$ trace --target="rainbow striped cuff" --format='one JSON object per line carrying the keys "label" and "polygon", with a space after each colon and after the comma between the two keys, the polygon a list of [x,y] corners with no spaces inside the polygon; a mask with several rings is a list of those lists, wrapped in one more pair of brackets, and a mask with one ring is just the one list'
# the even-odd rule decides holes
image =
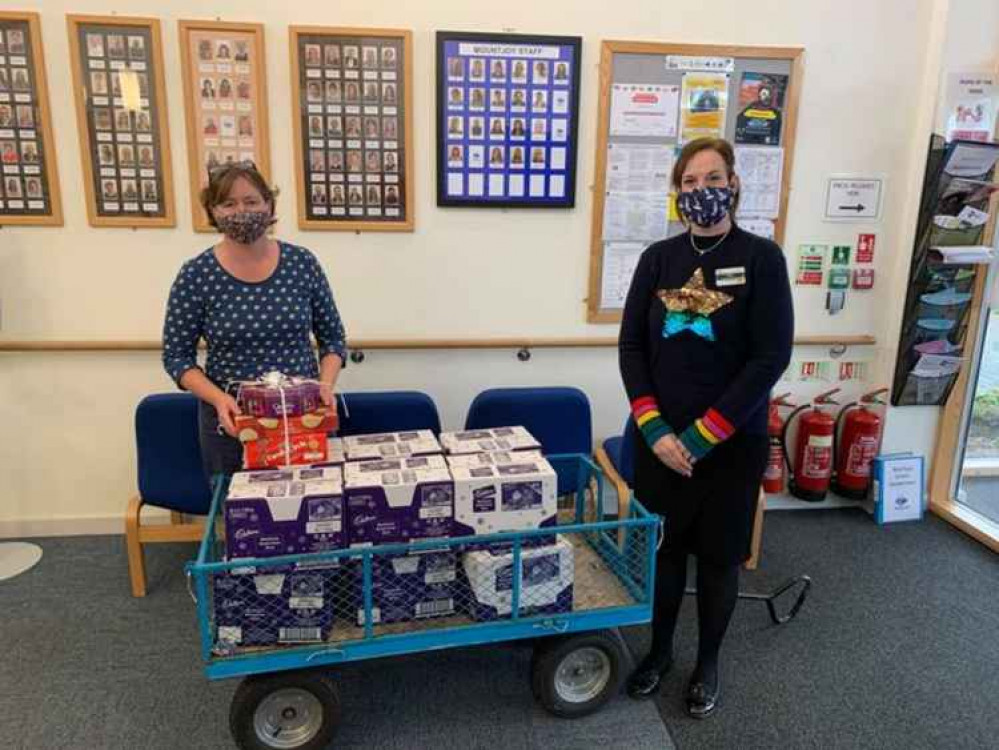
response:
{"label": "rainbow striped cuff", "polygon": [[651,396],[635,399],[631,405],[633,414],[637,425],[649,447],[653,447],[657,441],[664,436],[672,433],[672,429],[662,418],[655,401]]}
{"label": "rainbow striped cuff", "polygon": [[680,434],[679,440],[695,459],[701,459],[713,448],[730,437],[735,431],[733,426],[714,409],[709,409],[702,418],[696,420]]}

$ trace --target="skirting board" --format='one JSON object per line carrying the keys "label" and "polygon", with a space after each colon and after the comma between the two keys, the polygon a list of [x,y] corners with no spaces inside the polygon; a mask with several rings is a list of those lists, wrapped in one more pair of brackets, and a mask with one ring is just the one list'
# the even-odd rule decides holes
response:
{"label": "skirting board", "polygon": [[[25,539],[32,538],[100,535],[117,535],[124,534],[124,512],[115,516],[64,517],[37,519],[9,520],[0,520],[0,539]],[[150,509],[142,514],[143,525],[162,524],[170,523],[169,513]]]}
{"label": "skirting board", "polygon": [[811,502],[798,499],[788,494],[783,493],[774,495],[767,495],[767,511],[784,510],[816,510],[840,508],[863,508],[863,502],[842,498],[831,493],[827,494],[826,499],[819,502]]}

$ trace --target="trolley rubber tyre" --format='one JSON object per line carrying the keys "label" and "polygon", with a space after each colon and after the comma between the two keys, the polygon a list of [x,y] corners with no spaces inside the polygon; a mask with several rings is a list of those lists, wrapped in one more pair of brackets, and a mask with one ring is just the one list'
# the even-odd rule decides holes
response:
{"label": "trolley rubber tyre", "polygon": [[243,680],[235,691],[230,708],[229,725],[234,740],[241,750],[321,750],[329,747],[340,721],[340,702],[337,688],[327,675],[316,671],[300,671],[247,677]]}
{"label": "trolley rubber tyre", "polygon": [[549,638],[536,644],[531,667],[532,692],[540,704],[553,715],[564,718],[576,718],[588,715],[596,711],[619,691],[622,674],[623,653],[619,639],[609,631],[596,631],[570,636]]}

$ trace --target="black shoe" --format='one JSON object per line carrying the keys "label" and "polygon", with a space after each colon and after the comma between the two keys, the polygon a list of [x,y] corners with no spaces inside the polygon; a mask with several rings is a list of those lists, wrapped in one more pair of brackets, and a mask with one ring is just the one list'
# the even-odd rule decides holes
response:
{"label": "black shoe", "polygon": [[697,719],[706,719],[716,710],[720,695],[720,679],[716,674],[713,687],[700,679],[692,679],[688,687],[686,699],[686,706],[688,715]]}
{"label": "black shoe", "polygon": [[669,670],[672,665],[672,659],[663,666],[657,665],[645,659],[627,681],[626,690],[628,696],[634,699],[642,699],[650,696],[659,691],[662,678]]}

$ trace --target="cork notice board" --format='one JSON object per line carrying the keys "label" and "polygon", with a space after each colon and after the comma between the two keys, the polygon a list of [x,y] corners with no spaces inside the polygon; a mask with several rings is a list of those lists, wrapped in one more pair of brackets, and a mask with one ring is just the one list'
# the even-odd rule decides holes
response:
{"label": "cork notice board", "polygon": [[739,224],[749,231],[783,242],[802,75],[802,48],[701,45],[604,41],[601,53],[594,200],[591,231],[590,273],[586,320],[592,323],[619,323],[629,283],[641,252],[652,242],[684,231],[672,203],[670,174],[682,144],[701,136],[723,136],[736,147],[736,168],[742,182]]}

